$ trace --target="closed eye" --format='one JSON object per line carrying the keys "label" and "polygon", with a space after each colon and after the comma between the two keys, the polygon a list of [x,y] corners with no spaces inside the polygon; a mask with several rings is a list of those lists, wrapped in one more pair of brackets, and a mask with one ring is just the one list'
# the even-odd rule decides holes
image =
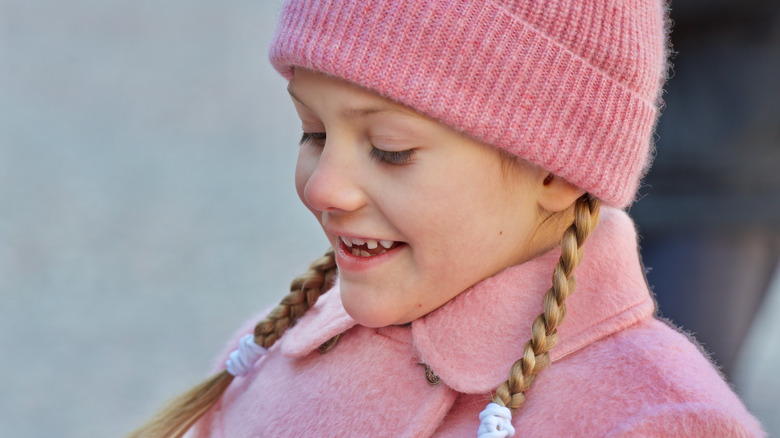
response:
{"label": "closed eye", "polygon": [[[398,151],[386,151],[372,146],[370,153],[371,158],[383,164],[396,165],[402,165],[409,164],[417,150],[413,149]],[[326,138],[326,132],[304,132],[299,142],[299,146],[305,146],[324,147]]]}
{"label": "closed eye", "polygon": [[388,151],[372,147],[370,154],[372,158],[382,163],[393,165],[400,165],[409,164],[413,157],[416,150],[412,149],[400,151]]}

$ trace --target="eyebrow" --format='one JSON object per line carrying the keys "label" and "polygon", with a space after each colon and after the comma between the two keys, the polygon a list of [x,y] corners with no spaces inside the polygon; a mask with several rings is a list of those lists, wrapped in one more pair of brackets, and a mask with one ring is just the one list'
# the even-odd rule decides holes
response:
{"label": "eyebrow", "polygon": [[[375,114],[385,112],[394,112],[407,115],[412,115],[412,112],[404,108],[400,108],[388,105],[380,105],[363,108],[349,108],[345,109],[341,112],[341,116],[347,119],[363,118]],[[311,110],[303,101],[292,89],[288,84],[287,90],[291,97],[308,109]]]}

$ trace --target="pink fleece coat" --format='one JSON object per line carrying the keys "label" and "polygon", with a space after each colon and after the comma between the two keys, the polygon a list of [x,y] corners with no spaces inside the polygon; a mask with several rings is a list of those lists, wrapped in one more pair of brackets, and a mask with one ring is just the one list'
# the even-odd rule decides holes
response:
{"label": "pink fleece coat", "polygon": [[[364,437],[475,437],[479,423],[478,414],[485,407],[493,390],[507,378],[510,365],[520,357],[523,345],[530,336],[532,320],[542,311],[542,296],[551,284],[552,271],[560,252],[556,249],[536,259],[510,268],[473,286],[440,308],[406,326],[367,328],[356,324],[343,309],[337,285],[329,292],[275,345],[248,376],[236,378],[216,406],[199,421],[189,437],[304,437],[313,436]],[[512,416],[518,437],[749,437],[764,436],[762,428],[695,344],[683,334],[654,318],[655,306],[644,279],[632,220],[622,211],[604,207],[601,222],[585,245],[585,258],[576,271],[578,287],[567,303],[568,314],[559,331],[560,342],[551,352],[553,363],[539,375],[521,408]],[[317,347],[338,333],[344,333],[335,348],[322,355]],[[437,386],[428,383],[424,363],[442,380]],[[247,326],[228,347],[235,350],[239,336],[252,330]],[[224,364],[227,352],[218,359]]]}

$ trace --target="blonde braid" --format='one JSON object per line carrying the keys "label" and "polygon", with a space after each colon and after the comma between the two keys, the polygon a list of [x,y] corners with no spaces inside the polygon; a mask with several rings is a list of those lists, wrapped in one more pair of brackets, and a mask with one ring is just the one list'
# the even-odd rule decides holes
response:
{"label": "blonde braid", "polygon": [[582,259],[584,242],[598,223],[599,215],[600,201],[586,193],[575,202],[573,223],[565,230],[561,244],[561,256],[554,270],[552,286],[544,296],[544,312],[535,319],[532,325],[532,337],[524,346],[523,357],[512,365],[508,380],[501,384],[492,399],[493,402],[515,411],[525,400],[524,392],[530,388],[537,374],[550,364],[549,351],[557,342],[557,329],[564,319],[566,314],[565,301],[575,289],[576,283],[573,271]]}
{"label": "blonde braid", "polygon": [[[290,287],[290,293],[282,299],[281,303],[270,312],[268,316],[255,326],[255,342],[268,349],[316,302],[318,298],[330,288],[337,270],[333,250],[329,249],[323,256],[313,262],[307,272],[294,279]],[[145,425],[130,434],[127,438],[179,438],[204,414],[216,403],[235,377],[226,371],[222,371],[173,400]]]}
{"label": "blonde braid", "polygon": [[294,279],[290,287],[290,293],[282,299],[279,305],[271,311],[267,317],[256,325],[254,331],[255,343],[269,349],[306,311],[312,307],[321,295],[329,289],[332,284],[336,271],[336,265],[333,250],[329,249],[327,253],[313,262],[307,272]]}

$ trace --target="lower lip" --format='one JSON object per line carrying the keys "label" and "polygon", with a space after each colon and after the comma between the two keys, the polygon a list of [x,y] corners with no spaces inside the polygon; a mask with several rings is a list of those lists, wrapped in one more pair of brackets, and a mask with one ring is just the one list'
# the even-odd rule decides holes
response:
{"label": "lower lip", "polygon": [[386,262],[398,254],[399,251],[407,246],[405,243],[397,246],[383,253],[368,257],[362,257],[353,255],[348,247],[341,241],[335,252],[336,260],[339,270],[354,272],[361,272],[373,268]]}

